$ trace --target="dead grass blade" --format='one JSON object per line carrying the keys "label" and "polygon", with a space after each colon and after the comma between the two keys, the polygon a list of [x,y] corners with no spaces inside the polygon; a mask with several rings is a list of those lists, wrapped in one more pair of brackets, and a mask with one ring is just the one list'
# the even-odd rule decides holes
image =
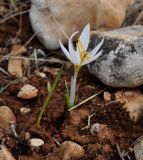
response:
{"label": "dead grass blade", "polygon": [[20,79],[16,79],[12,81],[11,81],[6,85],[3,87],[1,87],[0,92],[1,93],[7,89],[10,85],[19,83],[20,82],[22,81]]}
{"label": "dead grass blade", "polygon": [[78,107],[84,104],[97,96],[103,92],[107,89],[107,87],[97,93],[88,98],[84,100],[80,103],[74,106],[67,111],[70,111],[77,108]]}

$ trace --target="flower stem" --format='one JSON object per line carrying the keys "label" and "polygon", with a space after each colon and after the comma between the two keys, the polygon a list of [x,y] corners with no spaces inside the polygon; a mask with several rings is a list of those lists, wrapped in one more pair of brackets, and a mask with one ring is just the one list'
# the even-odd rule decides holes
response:
{"label": "flower stem", "polygon": [[70,109],[73,105],[74,106],[75,101],[76,87],[77,76],[77,72],[75,72],[74,75],[71,80],[71,84],[70,95]]}
{"label": "flower stem", "polygon": [[76,85],[78,73],[80,69],[80,66],[76,65],[74,67],[74,74],[72,78],[71,79],[71,83],[70,96],[69,100],[68,109],[72,108],[74,105],[75,101],[76,89]]}

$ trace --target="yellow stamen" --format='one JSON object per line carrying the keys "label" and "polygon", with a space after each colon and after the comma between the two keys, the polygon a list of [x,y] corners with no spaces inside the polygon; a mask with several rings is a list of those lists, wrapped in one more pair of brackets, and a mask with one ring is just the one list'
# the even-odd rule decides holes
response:
{"label": "yellow stamen", "polygon": [[76,44],[78,51],[79,49],[80,57],[81,61],[85,61],[89,58],[91,57],[89,53],[90,52],[88,52],[85,50],[83,45],[81,41],[78,39],[78,42]]}
{"label": "yellow stamen", "polygon": [[76,44],[77,48],[78,48],[79,52],[84,52],[85,50],[83,45],[81,41],[80,42],[79,38]]}

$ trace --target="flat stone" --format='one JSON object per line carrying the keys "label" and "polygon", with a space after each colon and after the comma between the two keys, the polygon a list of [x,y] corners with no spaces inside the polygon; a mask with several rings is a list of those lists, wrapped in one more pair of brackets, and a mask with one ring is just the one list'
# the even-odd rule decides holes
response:
{"label": "flat stone", "polygon": [[110,140],[113,145],[115,142],[114,134],[113,130],[106,125],[97,123],[96,123],[92,125],[91,124],[91,128],[90,131],[93,136],[96,136],[96,134],[100,142],[106,140]]}
{"label": "flat stone", "polygon": [[132,27],[128,27],[115,30],[106,32],[94,32],[92,35],[91,43],[89,47],[89,50],[93,48],[100,42],[103,37],[104,39],[104,43],[101,48],[103,51],[102,55],[95,61],[89,64],[88,65],[89,70],[92,74],[98,78],[105,84],[109,86],[116,87],[127,87],[131,88],[140,86],[143,82],[143,30],[143,26],[130,26]]}
{"label": "flat stone", "polygon": [[54,50],[59,48],[59,40],[63,41],[62,42],[62,43],[67,44],[68,40],[68,38],[73,32],[77,31],[81,31],[87,23],[90,23],[92,29],[96,29],[96,24],[100,26],[104,26],[106,28],[116,28],[121,26],[125,17],[127,9],[129,8],[129,6],[133,4],[134,0],[103,0],[99,2],[95,0],[63,0],[57,0],[59,1],[51,0],[32,0],[32,3],[30,13],[30,20],[34,31],[36,32],[39,39],[42,43],[47,49]]}
{"label": "flat stone", "polygon": [[31,98],[37,97],[38,91],[39,90],[35,87],[29,84],[27,84],[23,86],[20,90],[17,95],[17,97],[24,99],[33,99]]}

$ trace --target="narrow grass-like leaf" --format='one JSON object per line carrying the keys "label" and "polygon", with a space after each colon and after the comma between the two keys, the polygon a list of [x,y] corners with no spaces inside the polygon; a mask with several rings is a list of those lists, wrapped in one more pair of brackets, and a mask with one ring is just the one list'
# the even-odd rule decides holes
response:
{"label": "narrow grass-like leaf", "polygon": [[64,63],[61,67],[60,71],[58,73],[52,86],[50,91],[47,96],[45,100],[41,110],[37,119],[37,123],[36,123],[38,127],[40,127],[40,123],[43,115],[45,111],[48,106],[49,102],[51,98],[58,83],[60,79],[61,75],[63,71]]}

